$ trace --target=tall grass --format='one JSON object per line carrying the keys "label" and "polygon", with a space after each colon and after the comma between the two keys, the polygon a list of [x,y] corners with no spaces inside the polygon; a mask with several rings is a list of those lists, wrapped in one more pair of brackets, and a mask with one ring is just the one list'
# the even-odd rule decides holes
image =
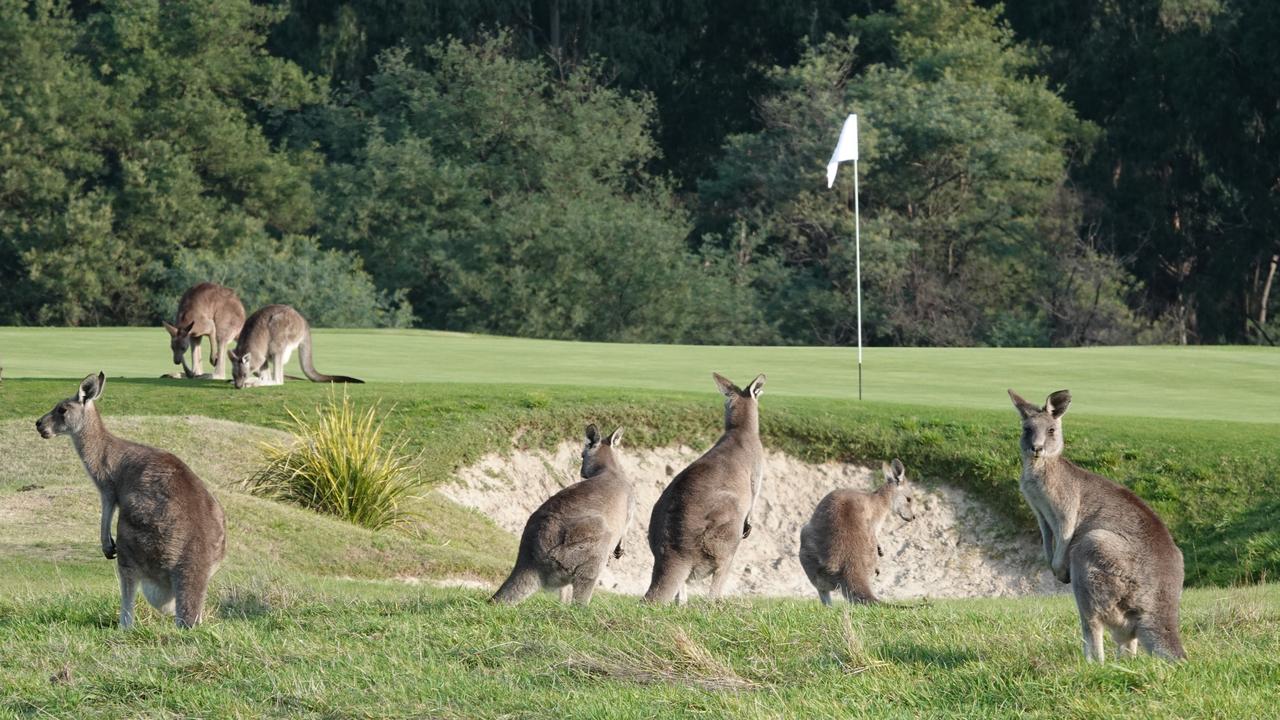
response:
{"label": "tall grass", "polygon": [[399,439],[383,444],[384,431],[377,403],[359,412],[344,391],[340,401],[331,393],[326,403],[317,407],[313,419],[289,411],[295,442],[287,444],[262,444],[265,464],[247,480],[248,489],[256,495],[289,502],[375,530],[408,522],[414,517],[404,504],[422,484],[415,461],[404,453],[404,441]]}

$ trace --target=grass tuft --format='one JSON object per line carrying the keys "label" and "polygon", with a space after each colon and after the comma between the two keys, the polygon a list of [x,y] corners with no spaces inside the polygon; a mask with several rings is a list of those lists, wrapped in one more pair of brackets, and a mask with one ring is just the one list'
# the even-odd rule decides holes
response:
{"label": "grass tuft", "polygon": [[384,432],[377,403],[359,412],[344,391],[340,401],[331,393],[326,403],[316,407],[315,418],[308,418],[289,411],[295,442],[288,444],[263,443],[265,465],[247,480],[246,487],[254,494],[276,500],[289,502],[375,530],[408,523],[417,517],[405,504],[422,485],[415,461],[405,454],[403,440],[392,441],[384,447]]}

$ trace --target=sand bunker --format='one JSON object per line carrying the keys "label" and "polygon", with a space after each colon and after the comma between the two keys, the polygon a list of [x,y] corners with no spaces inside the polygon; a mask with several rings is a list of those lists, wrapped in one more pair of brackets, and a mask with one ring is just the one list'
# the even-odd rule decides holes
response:
{"label": "sand bunker", "polygon": [[[1015,531],[1006,521],[960,489],[930,482],[917,485],[916,501],[917,519],[908,523],[891,514],[879,540],[885,553],[874,588],[882,598],[1011,596],[1062,591],[1043,563],[1038,534]],[[797,559],[799,532],[822,497],[837,486],[869,490],[883,482],[880,473],[861,466],[837,463],[810,464],[769,450],[763,491],[754,513],[752,535],[741,544],[726,593],[740,595],[817,597]],[[554,451],[514,451],[507,455],[492,454],[457,473],[457,482],[441,489],[445,495],[492,518],[499,526],[518,536],[529,515],[550,495],[578,480],[581,445],[565,442]],[[609,563],[599,586],[614,592],[639,595],[647,589],[653,564],[646,537],[650,510],[669,480],[701,453],[688,447],[639,450],[623,447],[620,455],[637,491],[637,519],[624,540],[625,556]],[[706,580],[690,584],[692,594],[706,593]],[[908,465],[908,478],[918,480]]]}

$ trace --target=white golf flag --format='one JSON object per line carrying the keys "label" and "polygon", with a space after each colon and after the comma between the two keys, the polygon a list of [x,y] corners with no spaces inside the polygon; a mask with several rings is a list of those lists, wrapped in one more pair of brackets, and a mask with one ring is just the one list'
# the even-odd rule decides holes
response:
{"label": "white golf flag", "polygon": [[845,121],[836,146],[827,167],[828,188],[832,187],[835,180],[839,162],[858,159],[858,145],[857,114],[849,114]]}

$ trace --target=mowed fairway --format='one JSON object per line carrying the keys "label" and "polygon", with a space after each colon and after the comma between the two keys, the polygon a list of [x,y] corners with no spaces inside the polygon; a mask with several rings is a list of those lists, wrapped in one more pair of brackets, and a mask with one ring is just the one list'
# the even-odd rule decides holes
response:
{"label": "mowed fairway", "polygon": [[[1004,388],[1013,387],[1033,399],[1058,389],[1071,388],[1080,412],[1098,415],[1280,423],[1280,350],[1257,347],[1165,347],[1065,348],[1061,349],[931,348],[867,348],[864,360],[864,398],[871,402],[966,408],[1005,409],[1009,403]],[[540,386],[606,387],[704,392],[711,388],[710,373],[713,369],[734,378],[749,378],[759,371],[769,374],[769,395],[848,399],[857,395],[856,349],[847,348],[675,346],[548,341],[411,330],[320,330],[315,331],[315,365],[322,372],[351,374],[372,382],[495,383]],[[102,368],[111,377],[154,377],[174,370],[163,328],[4,328],[0,328],[0,362],[7,377],[78,378]],[[300,376],[296,356],[288,372]]]}

